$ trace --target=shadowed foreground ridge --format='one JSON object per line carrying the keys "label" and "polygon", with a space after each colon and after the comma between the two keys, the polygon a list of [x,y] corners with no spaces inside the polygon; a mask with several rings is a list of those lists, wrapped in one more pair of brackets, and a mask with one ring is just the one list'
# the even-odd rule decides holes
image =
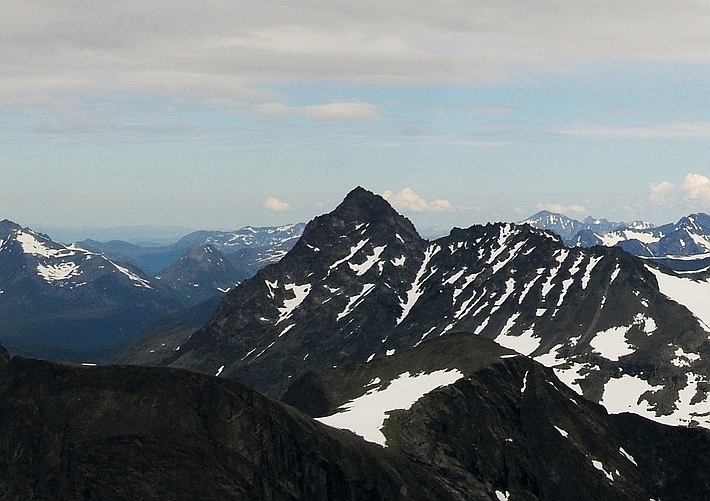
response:
{"label": "shadowed foreground ridge", "polygon": [[0,369],[0,499],[438,499],[450,497],[431,475],[395,451],[385,451],[348,433],[326,428],[287,406],[271,400],[236,383],[175,369],[135,367],[88,367],[66,366],[16,357],[10,361],[3,348]]}
{"label": "shadowed foreground ridge", "polygon": [[362,365],[348,366],[305,376],[286,393],[286,400],[314,416],[328,415],[344,404],[369,392],[382,390],[405,372],[418,375],[452,368],[461,372],[461,379],[423,394],[408,410],[393,410],[381,429],[387,440],[386,447],[369,443],[354,434],[324,426],[295,409],[231,381],[173,368],[125,366],[80,367],[0,355],[0,499],[220,499],[318,500],[403,499],[469,500],[512,499],[706,499],[710,491],[710,436],[706,430],[664,426],[633,415],[608,415],[601,406],[585,400],[562,385],[551,370],[480,337],[451,333],[404,353]]}

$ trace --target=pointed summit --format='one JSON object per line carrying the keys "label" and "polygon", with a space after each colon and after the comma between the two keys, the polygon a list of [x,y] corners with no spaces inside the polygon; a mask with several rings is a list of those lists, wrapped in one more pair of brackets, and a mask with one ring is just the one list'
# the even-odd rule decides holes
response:
{"label": "pointed summit", "polygon": [[14,231],[20,230],[23,228],[16,223],[7,219],[3,219],[0,223],[0,239],[5,239]]}
{"label": "pointed summit", "polygon": [[406,220],[412,231],[416,231],[409,221],[397,212],[383,197],[358,186],[345,196],[343,201],[330,214],[332,217],[342,221],[346,224],[353,222],[368,222],[372,223],[385,222],[392,224],[399,220]]}
{"label": "pointed summit", "polygon": [[385,199],[359,186],[346,195],[343,201],[332,213],[346,219],[358,218],[363,219],[364,215],[369,221],[373,217],[395,214],[399,215]]}
{"label": "pointed summit", "polygon": [[343,237],[367,224],[370,235],[377,234],[380,240],[385,241],[396,238],[403,243],[420,243],[422,239],[411,221],[397,212],[383,197],[358,186],[346,195],[343,201],[330,213],[317,217],[308,224],[303,233],[302,240],[316,246],[323,245],[331,240],[337,234]]}

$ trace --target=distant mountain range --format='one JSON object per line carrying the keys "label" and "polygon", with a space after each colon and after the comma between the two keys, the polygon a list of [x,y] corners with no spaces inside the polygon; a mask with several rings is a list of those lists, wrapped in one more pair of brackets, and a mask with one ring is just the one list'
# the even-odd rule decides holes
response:
{"label": "distant mountain range", "polygon": [[703,213],[692,214],[682,218],[677,222],[656,226],[638,220],[629,224],[610,222],[604,219],[599,220],[588,217],[579,221],[560,214],[547,211],[541,211],[521,222],[529,224],[535,228],[549,230],[559,235],[568,246],[592,247],[596,245],[617,246],[637,256],[653,259],[679,271],[698,270],[710,266],[710,216]]}
{"label": "distant mountain range", "polygon": [[[68,245],[53,241],[50,237],[4,219],[0,224],[0,314],[4,320],[0,326],[0,340],[14,353],[43,358],[79,362],[105,362],[153,324],[162,324],[163,317],[223,294],[262,267],[279,259],[295,243],[304,225],[294,225],[271,228],[244,228],[235,232],[195,232],[168,247],[145,248],[119,241],[104,243],[89,241]],[[163,273],[156,277],[137,266],[161,267]]]}
{"label": "distant mountain range", "polygon": [[160,317],[176,310],[184,304],[176,294],[136,268],[110,260],[103,256],[76,246],[66,246],[53,241],[48,237],[4,219],[0,224],[0,316],[3,320],[0,324],[0,339],[12,352],[44,358],[70,360],[75,362],[107,360],[116,348],[129,340],[135,333]]}
{"label": "distant mountain range", "polygon": [[[276,261],[289,250],[300,236],[305,226],[304,222],[280,227],[253,227],[249,226],[231,232],[217,231],[199,231],[190,233],[171,245],[159,247],[145,247],[118,240],[105,242],[100,242],[93,240],[85,240],[75,243],[80,247],[106,256],[120,262],[131,263],[154,277],[196,247],[208,245],[221,252],[229,258],[234,258],[235,266],[242,267],[241,273],[247,276],[252,269]],[[255,263],[239,263],[245,249],[251,251],[250,257]]]}

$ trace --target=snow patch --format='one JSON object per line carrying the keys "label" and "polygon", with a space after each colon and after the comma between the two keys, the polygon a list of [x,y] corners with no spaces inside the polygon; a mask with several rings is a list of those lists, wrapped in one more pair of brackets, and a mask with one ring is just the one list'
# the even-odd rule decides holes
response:
{"label": "snow patch", "polygon": [[684,306],[700,320],[701,327],[710,333],[710,300],[710,279],[698,280],[685,276],[677,276],[667,274],[647,265],[647,269],[656,277],[659,287],[661,293]]}
{"label": "snow patch", "polygon": [[381,431],[390,411],[399,409],[407,410],[416,402],[426,394],[440,387],[451,385],[463,377],[463,373],[455,369],[451,369],[413,375],[408,372],[402,373],[385,388],[377,387],[341,406],[336,414],[315,419],[322,423],[332,427],[349,430],[369,441],[386,447],[386,439]]}
{"label": "snow patch", "polygon": [[558,427],[553,425],[556,430],[564,437],[567,438],[569,435],[570,434],[566,431]]}
{"label": "snow patch", "polygon": [[133,281],[135,286],[138,287],[152,289],[150,282],[142,278],[136,274],[132,272],[126,268],[119,265],[113,262],[110,263],[120,272],[126,276]]}
{"label": "snow patch", "polygon": [[37,272],[46,282],[51,283],[57,281],[66,280],[72,277],[80,275],[81,273],[80,267],[75,263],[71,262],[63,262],[65,263],[53,264],[37,264]]}
{"label": "snow patch", "polygon": [[521,333],[520,335],[513,335],[501,334],[495,338],[495,342],[506,348],[514,350],[523,355],[528,356],[540,347],[541,339],[535,336],[534,329],[530,328]]}
{"label": "snow patch", "polygon": [[344,310],[337,315],[336,321],[339,321],[346,316],[351,313],[370,292],[374,289],[375,285],[373,284],[365,284],[361,292],[357,295],[349,298],[349,301]]}
{"label": "snow patch", "polygon": [[402,311],[400,316],[397,321],[398,326],[408,315],[415,304],[423,293],[422,284],[430,276],[424,276],[431,258],[440,250],[440,247],[436,245],[430,245],[425,252],[424,259],[411,287],[408,291],[406,300],[400,304]]}
{"label": "snow patch", "polygon": [[700,360],[701,356],[699,354],[690,352],[691,353],[686,353],[681,347],[677,347],[674,353],[675,358],[671,360],[671,363],[677,367],[689,367],[694,361]]}
{"label": "snow patch", "polygon": [[378,246],[373,249],[373,254],[367,256],[365,262],[361,264],[356,264],[348,263],[350,268],[355,272],[357,276],[361,276],[367,272],[374,264],[378,262],[380,257],[386,246]]}
{"label": "snow patch", "polygon": [[638,465],[634,458],[627,452],[621,447],[620,446],[619,451],[627,460],[628,460],[636,466],[638,466]]}
{"label": "snow patch", "polygon": [[605,469],[603,463],[600,461],[596,460],[592,460],[592,465],[606,476],[609,481],[613,482],[614,480],[612,474]]}
{"label": "snow patch", "polygon": [[502,492],[504,491],[495,490],[495,495],[498,501],[509,501],[510,499],[510,494],[508,491]]}
{"label": "snow patch", "polygon": [[337,261],[330,266],[330,270],[337,268],[341,264],[348,261],[361,249],[369,242],[369,238],[361,241],[357,244],[351,248],[349,254],[345,257]]}
{"label": "snow patch", "polygon": [[635,347],[627,342],[626,337],[629,327],[612,327],[604,331],[598,332],[589,344],[599,355],[611,361],[618,361],[620,357],[628,355],[635,352]]}
{"label": "snow patch", "polygon": [[390,261],[394,267],[400,267],[404,266],[406,260],[406,256],[403,255]]}
{"label": "snow patch", "polygon": [[602,259],[601,255],[600,257],[591,257],[586,267],[585,272],[583,276],[581,281],[582,289],[585,290],[591,278],[591,273],[594,268]]}
{"label": "snow patch", "polygon": [[284,289],[292,291],[294,295],[294,297],[290,299],[285,299],[282,307],[278,308],[279,312],[279,318],[276,323],[277,325],[284,320],[289,317],[296,308],[301,305],[311,291],[311,284],[297,285],[292,283],[284,285]]}
{"label": "snow patch", "polygon": [[614,413],[631,412],[651,419],[655,418],[655,413],[648,402],[643,404],[642,395],[647,392],[655,392],[661,390],[663,386],[652,386],[646,381],[637,376],[623,375],[618,378],[612,378],[605,384],[600,404],[604,406],[609,413]]}

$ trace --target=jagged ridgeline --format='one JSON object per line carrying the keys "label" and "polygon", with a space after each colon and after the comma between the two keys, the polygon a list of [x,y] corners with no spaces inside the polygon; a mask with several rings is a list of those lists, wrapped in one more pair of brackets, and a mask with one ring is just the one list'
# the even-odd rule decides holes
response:
{"label": "jagged ridgeline", "polygon": [[276,264],[267,267],[228,294],[210,321],[162,363],[234,379],[273,396],[283,395],[290,383],[306,373],[351,363],[370,363],[451,332],[461,331],[488,338],[551,366],[564,382],[593,401],[602,403],[612,412],[630,411],[672,424],[710,424],[708,389],[708,312],[700,298],[710,297],[707,275],[680,275],[643,261],[617,248],[567,248],[557,235],[525,225],[499,223],[454,230],[447,236],[430,242],[421,238],[409,220],[397,213],[384,199],[358,187],[332,212],[310,221],[294,248]]}

